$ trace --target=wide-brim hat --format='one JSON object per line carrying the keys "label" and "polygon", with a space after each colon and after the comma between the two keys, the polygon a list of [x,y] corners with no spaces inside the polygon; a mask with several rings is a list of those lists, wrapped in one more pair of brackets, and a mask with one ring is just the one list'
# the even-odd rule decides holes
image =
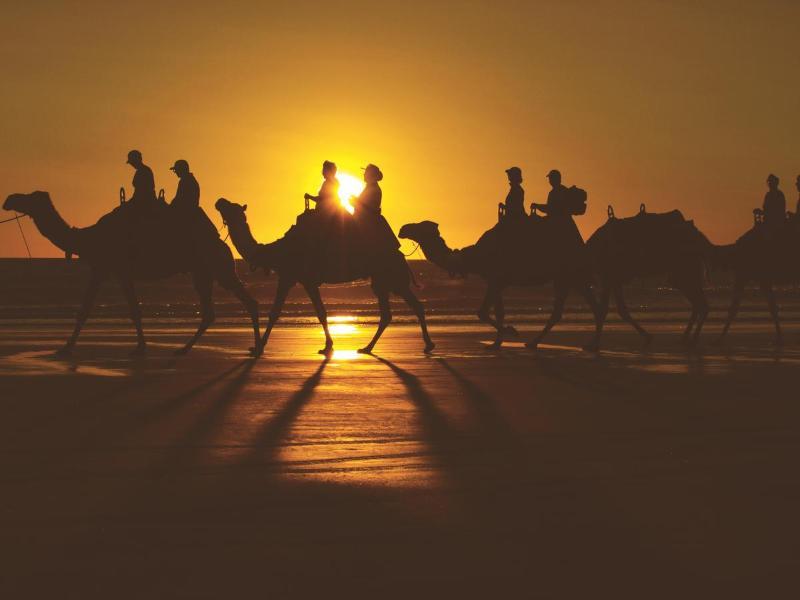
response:
{"label": "wide-brim hat", "polygon": [[375,173],[376,177],[379,181],[383,179],[383,174],[379,167],[371,163],[361,169],[365,172],[370,171]]}

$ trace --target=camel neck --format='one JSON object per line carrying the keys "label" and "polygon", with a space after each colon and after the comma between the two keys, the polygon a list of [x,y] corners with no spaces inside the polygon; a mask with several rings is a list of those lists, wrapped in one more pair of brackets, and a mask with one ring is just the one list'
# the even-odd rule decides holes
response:
{"label": "camel neck", "polygon": [[79,230],[69,226],[56,210],[51,203],[47,208],[32,216],[34,223],[41,234],[53,243],[57,247],[67,252],[81,254]]}
{"label": "camel neck", "polygon": [[455,258],[456,252],[448,247],[443,238],[439,237],[436,237],[420,241],[420,245],[426,258],[438,266],[450,272],[459,272],[464,269]]}
{"label": "camel neck", "polygon": [[258,251],[259,245],[253,236],[249,225],[243,218],[242,220],[227,224],[230,234],[231,240],[239,253],[246,261],[251,262],[255,259]]}

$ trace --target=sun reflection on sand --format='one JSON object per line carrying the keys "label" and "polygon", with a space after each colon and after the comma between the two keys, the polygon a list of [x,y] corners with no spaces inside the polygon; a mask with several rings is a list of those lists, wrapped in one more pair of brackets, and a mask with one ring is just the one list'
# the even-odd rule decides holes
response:
{"label": "sun reflection on sand", "polygon": [[341,349],[335,349],[333,354],[331,358],[334,360],[350,361],[363,358],[365,355],[357,352],[357,350],[347,349],[339,350]]}
{"label": "sun reflection on sand", "polygon": [[341,335],[345,336],[349,335],[353,335],[359,332],[359,329],[357,323],[357,317],[350,315],[338,315],[329,317],[329,329],[332,335]]}

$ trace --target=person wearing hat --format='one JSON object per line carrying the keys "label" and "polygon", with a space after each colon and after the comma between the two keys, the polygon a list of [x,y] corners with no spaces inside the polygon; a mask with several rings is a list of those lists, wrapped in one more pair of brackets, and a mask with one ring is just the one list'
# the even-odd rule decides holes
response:
{"label": "person wearing hat", "polygon": [[360,195],[351,199],[351,203],[354,207],[354,214],[356,218],[366,215],[375,216],[381,214],[382,191],[378,183],[383,179],[383,175],[380,169],[374,164],[368,164],[364,169],[364,180],[366,184]]}
{"label": "person wearing hat", "polygon": [[179,179],[175,196],[169,205],[181,211],[189,211],[199,207],[200,189],[199,184],[190,169],[187,160],[180,159],[175,161],[174,165],[170,169]]}
{"label": "person wearing hat", "polygon": [[375,164],[368,164],[364,169],[364,175],[365,187],[359,196],[351,199],[351,203],[354,207],[354,217],[358,229],[363,252],[369,256],[385,251],[395,251],[400,245],[390,226],[381,213],[382,193],[379,183],[383,178],[383,173]]}
{"label": "person wearing hat", "polygon": [[524,204],[524,190],[521,185],[523,179],[520,167],[511,167],[505,171],[507,175],[510,188],[505,200],[505,210],[506,218],[521,218],[526,216]]}
{"label": "person wearing hat", "polygon": [[786,201],[783,193],[778,188],[779,182],[779,178],[773,174],[770,174],[767,179],[768,191],[764,197],[763,210],[764,223],[771,231],[779,228],[785,223],[786,207]]}
{"label": "person wearing hat", "polygon": [[132,206],[144,206],[151,207],[155,205],[156,201],[156,196],[154,178],[152,170],[142,162],[142,154],[137,150],[131,150],[128,154],[126,163],[135,169],[135,173],[132,182],[134,191],[129,201]]}
{"label": "person wearing hat", "polygon": [[547,178],[552,188],[548,195],[546,204],[542,204],[532,203],[532,207],[542,211],[549,217],[566,216],[570,215],[567,194],[567,188],[562,184],[561,173],[557,170],[553,169],[547,174]]}

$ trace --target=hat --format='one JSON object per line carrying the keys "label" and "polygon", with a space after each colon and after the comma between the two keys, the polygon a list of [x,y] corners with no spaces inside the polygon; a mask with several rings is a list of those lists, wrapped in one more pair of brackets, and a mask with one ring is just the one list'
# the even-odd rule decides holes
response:
{"label": "hat", "polygon": [[552,176],[561,177],[561,172],[555,169],[551,169],[546,176],[548,178]]}
{"label": "hat", "polygon": [[133,159],[138,159],[140,162],[142,159],[142,155],[140,151],[136,150],[132,150],[128,152],[126,163],[131,164]]}
{"label": "hat", "polygon": [[383,174],[379,168],[375,165],[371,163],[361,169],[365,171],[373,171],[375,174],[377,180],[379,181],[383,179]]}
{"label": "hat", "polygon": [[180,170],[189,171],[189,166],[187,161],[182,159],[178,159],[170,169],[174,172]]}
{"label": "hat", "polygon": [[506,173],[510,176],[514,175],[521,178],[522,174],[521,168],[514,166],[505,170]]}

